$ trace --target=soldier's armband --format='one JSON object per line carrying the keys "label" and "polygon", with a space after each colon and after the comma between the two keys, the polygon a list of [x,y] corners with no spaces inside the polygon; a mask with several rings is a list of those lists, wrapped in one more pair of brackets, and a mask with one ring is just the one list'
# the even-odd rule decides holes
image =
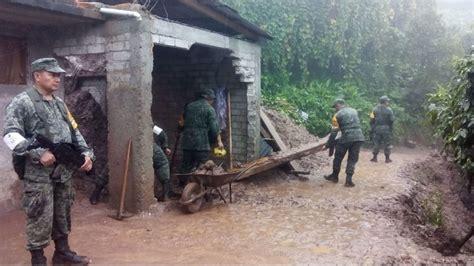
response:
{"label": "soldier's armband", "polygon": [[6,134],[3,139],[5,143],[9,148],[9,149],[13,151],[17,145],[26,140],[22,135],[16,132],[12,132],[7,134]]}

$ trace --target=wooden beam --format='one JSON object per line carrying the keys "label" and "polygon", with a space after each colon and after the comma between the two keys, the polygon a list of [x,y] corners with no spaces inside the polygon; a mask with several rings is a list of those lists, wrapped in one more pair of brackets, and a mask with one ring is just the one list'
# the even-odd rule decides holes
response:
{"label": "wooden beam", "polygon": [[198,12],[215,20],[234,30],[243,34],[253,40],[258,40],[258,35],[250,31],[246,28],[225,16],[213,10],[206,6],[201,4],[195,0],[177,0],[181,3],[189,7]]}
{"label": "wooden beam", "polygon": [[[271,137],[275,142],[276,145],[280,152],[281,151],[286,151],[289,149],[288,148],[281,138],[276,129],[273,125],[270,119],[265,113],[263,110],[260,110],[260,115],[262,123],[267,130]],[[302,171],[302,167],[296,162],[289,162],[289,164],[292,169],[293,170],[298,171]]]}
{"label": "wooden beam", "polygon": [[[328,137],[325,137],[317,142],[305,145],[285,151],[282,151],[276,154],[269,157],[263,158],[259,160],[246,172],[242,174],[238,179],[241,180],[262,172],[269,170],[284,164],[292,161],[324,150]],[[245,165],[242,167],[245,168]]]}

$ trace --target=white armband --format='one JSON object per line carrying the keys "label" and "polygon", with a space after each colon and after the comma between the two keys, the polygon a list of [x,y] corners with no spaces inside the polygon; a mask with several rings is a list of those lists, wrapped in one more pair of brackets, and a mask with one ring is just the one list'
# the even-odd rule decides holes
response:
{"label": "white armband", "polygon": [[13,151],[17,145],[26,140],[22,135],[16,132],[12,132],[5,135],[3,139],[5,143],[9,148],[9,149]]}
{"label": "white armband", "polygon": [[155,133],[157,135],[162,134],[160,133],[164,130],[159,127],[155,125],[153,128],[153,133]]}

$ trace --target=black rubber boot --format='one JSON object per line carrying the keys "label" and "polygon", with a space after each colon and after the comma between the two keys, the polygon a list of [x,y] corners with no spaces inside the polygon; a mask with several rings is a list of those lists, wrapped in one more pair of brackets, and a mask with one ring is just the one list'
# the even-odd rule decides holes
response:
{"label": "black rubber boot", "polygon": [[37,250],[32,250],[30,251],[31,255],[31,264],[34,266],[46,266],[47,264],[47,259],[44,255],[43,249],[39,249]]}
{"label": "black rubber boot", "polygon": [[378,162],[377,158],[377,154],[373,154],[373,158],[369,161],[374,162]]}
{"label": "black rubber boot", "polygon": [[354,187],[355,185],[352,181],[352,176],[354,175],[350,174],[347,174],[346,178],[345,187]]}
{"label": "black rubber boot", "polygon": [[175,199],[179,196],[172,190],[171,186],[170,181],[165,181],[167,182],[162,183],[163,188],[162,189],[162,194],[158,199],[159,202],[167,201],[170,199]]}
{"label": "black rubber boot", "polygon": [[99,201],[101,193],[105,187],[96,185],[95,189],[94,190],[90,196],[89,200],[91,205],[96,205]]}
{"label": "black rubber boot", "polygon": [[386,157],[385,162],[386,163],[390,163],[394,162],[390,159],[390,155],[388,155],[384,156]]}
{"label": "black rubber boot", "polygon": [[338,174],[337,174],[333,172],[332,174],[324,176],[325,179],[334,183],[338,183]]}
{"label": "black rubber boot", "polygon": [[87,265],[91,262],[90,259],[85,256],[81,256],[76,253],[70,249],[68,242],[68,237],[66,236],[61,238],[54,240],[55,246],[55,251],[52,259],[53,265]]}

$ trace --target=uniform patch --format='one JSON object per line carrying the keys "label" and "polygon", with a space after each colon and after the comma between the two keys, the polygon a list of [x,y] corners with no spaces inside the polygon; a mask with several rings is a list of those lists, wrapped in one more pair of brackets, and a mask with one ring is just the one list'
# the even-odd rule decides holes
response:
{"label": "uniform patch", "polygon": [[67,116],[70,123],[73,129],[77,129],[78,126],[73,116],[70,111],[67,111]]}

